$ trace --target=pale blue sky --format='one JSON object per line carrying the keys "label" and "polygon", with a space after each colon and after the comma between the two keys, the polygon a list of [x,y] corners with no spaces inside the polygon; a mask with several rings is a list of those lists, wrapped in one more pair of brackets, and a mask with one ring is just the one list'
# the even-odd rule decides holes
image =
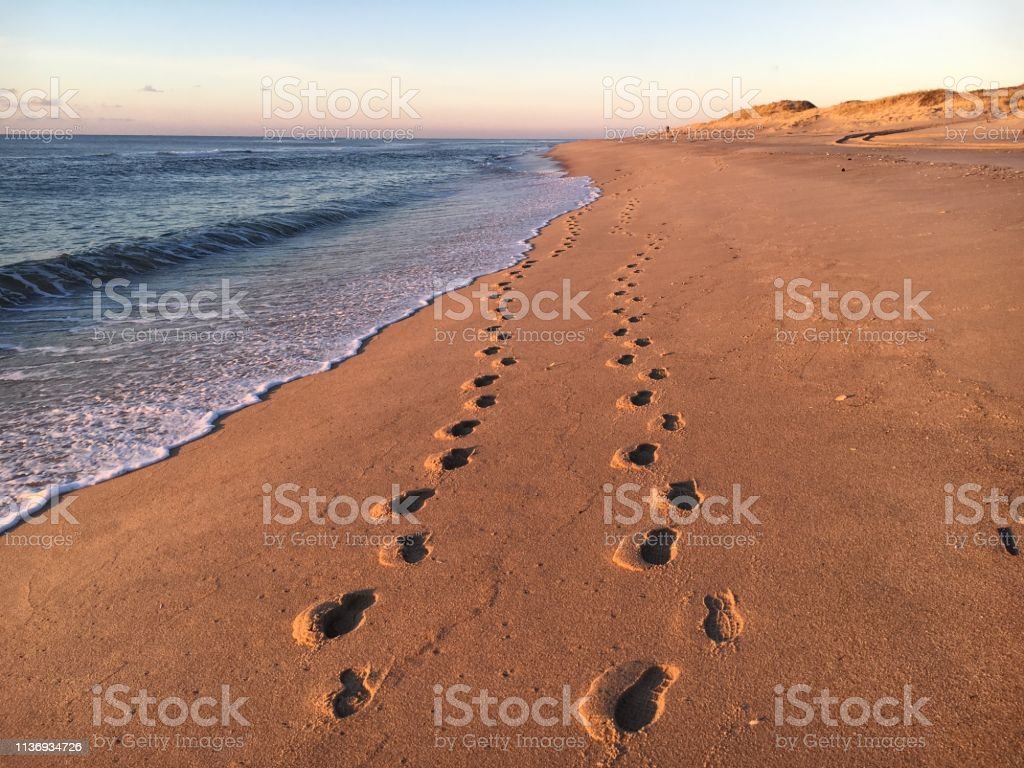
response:
{"label": "pale blue sky", "polygon": [[602,77],[634,76],[671,90],[729,88],[733,77],[741,77],[744,87],[761,91],[757,101],[802,97],[820,104],[942,86],[944,77],[976,76],[1008,87],[1024,81],[1024,44],[1021,40],[1024,4],[1017,0],[982,0],[978,3],[926,2],[832,4],[824,2],[561,2],[302,2],[51,2],[0,2],[0,88],[23,90],[45,86],[51,76],[59,76],[62,88],[77,88],[78,127],[89,132],[258,133],[261,129],[259,78],[290,76],[362,92],[399,76],[403,87],[421,91],[414,102],[421,119],[386,121],[386,125],[416,127],[423,135],[596,136],[608,121],[602,113]]}

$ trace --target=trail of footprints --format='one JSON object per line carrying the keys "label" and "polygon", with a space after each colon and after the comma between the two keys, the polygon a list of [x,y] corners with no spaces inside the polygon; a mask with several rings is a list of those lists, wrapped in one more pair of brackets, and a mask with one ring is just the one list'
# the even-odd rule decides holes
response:
{"label": "trail of footprints", "polygon": [[[317,603],[307,608],[293,620],[292,639],[300,646],[315,651],[359,628],[365,621],[366,613],[378,600],[373,589],[348,593],[338,598]],[[480,373],[462,384],[460,390],[465,397],[464,408],[475,415],[485,413],[498,404],[497,385],[503,374],[497,372],[516,366],[519,360],[504,347],[512,336],[500,325],[492,325],[486,329],[492,343],[473,353],[478,360],[489,362],[493,372]],[[368,668],[346,668],[339,674],[338,685],[320,700],[320,710],[328,716],[339,720],[356,714],[369,704],[383,680],[383,674],[375,674]],[[381,549],[378,560],[384,566],[416,566],[427,560],[432,550],[430,530],[422,529],[414,533],[400,536],[394,545]],[[479,448],[474,445],[457,445],[426,457],[423,465],[435,485],[440,485],[446,475],[470,464]],[[373,507],[372,514],[377,517],[418,514],[437,493],[437,487],[425,487],[403,493],[387,502]],[[474,435],[484,422],[481,417],[457,419],[436,430],[433,437],[442,442],[462,442]],[[527,258],[508,273],[510,279],[500,281],[490,298],[498,302],[494,312],[505,321],[511,317],[502,295],[511,290],[512,280],[523,278],[523,271],[536,264],[536,259]],[[572,246],[580,230],[575,216],[569,216],[570,236],[563,242],[561,253]]]}
{"label": "trail of footprints", "polygon": [[[664,237],[648,232],[644,248],[617,270],[609,297],[614,305],[607,315],[619,324],[604,337],[624,347],[626,351],[609,359],[605,365],[616,370],[635,370],[644,387],[622,394],[614,405],[628,417],[652,414],[646,421],[646,437],[616,451],[611,460],[612,468],[630,472],[650,471],[668,448],[652,436],[658,434],[667,436],[685,429],[686,421],[681,411],[656,407],[662,402],[655,385],[671,375],[666,367],[641,365],[644,353],[656,346],[655,340],[642,331],[647,316],[643,308],[645,297],[636,293],[645,267],[664,246]],[[643,730],[657,720],[663,711],[666,692],[678,677],[678,670],[669,665],[632,662],[612,669],[593,682],[592,689],[591,736],[615,746],[626,736]],[[613,562],[621,568],[640,572],[668,565],[676,556],[680,533],[669,526],[649,530],[638,544],[626,536],[613,556]],[[700,627],[715,649],[733,647],[744,630],[745,620],[738,606],[739,598],[729,589],[709,594],[704,598],[705,616]],[[661,503],[688,511],[700,504],[703,498],[693,479],[671,483],[659,493]],[[632,234],[625,228],[631,223],[638,201],[630,197],[611,233]]]}
{"label": "trail of footprints", "polygon": [[[593,681],[588,697],[588,731],[594,739],[615,744],[631,734],[641,732],[661,716],[667,691],[679,678],[680,670],[670,665],[631,662],[611,668]],[[638,365],[641,352],[654,345],[651,337],[642,334],[630,335],[633,328],[641,328],[647,314],[641,310],[644,298],[629,292],[638,287],[636,276],[643,274],[643,264],[654,257],[647,252],[661,250],[664,238],[648,233],[646,248],[620,269],[611,298],[621,303],[609,313],[622,324],[607,336],[627,349],[606,363],[610,368],[621,370],[637,368],[644,387],[621,396],[615,406],[628,414],[656,413],[647,423],[648,432],[674,433],[686,427],[682,413],[675,411],[657,414],[658,393],[653,387],[670,376],[668,368]],[[379,599],[374,590],[359,590],[311,606],[294,618],[291,635],[297,644],[314,652],[360,628]],[[386,674],[365,667],[349,667],[340,672],[338,681],[320,701],[320,710],[339,721],[363,710],[372,701]],[[501,373],[480,373],[463,384],[464,408],[475,417],[455,420],[434,432],[434,438],[442,442],[463,442],[481,428],[484,414],[499,403],[496,389]],[[703,601],[707,611],[701,627],[717,648],[735,643],[744,630],[744,619],[738,608],[739,598],[729,590],[708,594]],[[621,549],[613,558],[618,566],[636,571],[668,565],[675,557],[678,532],[668,527],[649,531],[640,545]],[[380,551],[379,562],[389,566],[416,566],[426,561],[432,550],[430,530],[400,537],[397,544]],[[470,464],[479,446],[457,445],[425,458],[424,467],[437,485],[449,474]],[[645,440],[618,450],[612,459],[612,466],[627,471],[644,471],[658,463],[661,444]],[[425,487],[404,493],[374,510],[378,516],[418,514],[437,493],[436,487]],[[473,353],[496,372],[514,366],[519,361],[502,346],[511,338],[498,324],[488,328],[494,343]],[[690,510],[702,500],[694,480],[671,483],[664,493],[665,503]],[[501,296],[537,262],[531,257],[511,270],[491,298],[498,301],[497,312],[504,319],[510,318]],[[580,234],[579,212],[567,216],[568,233],[550,256],[559,257],[574,247]],[[639,200],[630,197],[613,232],[626,233]]]}

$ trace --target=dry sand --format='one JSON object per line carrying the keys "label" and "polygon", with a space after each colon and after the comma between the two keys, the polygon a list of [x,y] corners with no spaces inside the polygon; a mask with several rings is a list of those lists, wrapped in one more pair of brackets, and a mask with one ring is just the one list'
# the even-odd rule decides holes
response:
{"label": "dry sand", "polygon": [[[522,765],[723,766],[1022,765],[1021,559],[1007,553],[989,516],[974,525],[944,523],[944,485],[971,483],[1020,495],[1023,174],[989,168],[985,154],[968,164],[916,162],[911,151],[779,140],[748,143],[580,142],[554,151],[573,173],[591,175],[604,193],[590,208],[557,219],[538,236],[525,264],[483,279],[534,295],[569,280],[589,318],[438,319],[431,308],[389,328],[336,370],[287,385],[164,462],[81,492],[71,508],[79,524],[24,526],[17,533],[69,533],[70,547],[6,546],[0,564],[3,656],[10,668],[0,713],[4,737],[92,738],[92,753],[67,765]],[[931,320],[775,320],[774,280],[799,277],[872,294],[913,280]],[[705,497],[757,496],[748,518],[674,524],[675,536],[640,549],[630,538],[664,525],[605,523],[606,487],[693,488]],[[410,524],[263,523],[263,486],[269,482],[364,500],[392,488],[433,490]],[[228,685],[250,726],[94,724],[94,684],[192,700]],[[872,702],[910,687],[930,725],[775,725],[776,688],[802,685]],[[482,688],[499,699],[583,696],[588,724],[524,725],[434,725],[436,685],[467,701]],[[404,553],[352,538],[423,533]],[[243,739],[219,751],[175,745],[182,736]],[[886,340],[836,341],[842,331],[884,334]],[[511,338],[464,339],[494,324]],[[156,735],[173,741],[131,749],[131,739]],[[453,438],[442,430],[468,420],[472,433]],[[446,703],[440,716],[458,719],[464,711]],[[899,345],[897,330],[924,335]],[[123,740],[107,751],[98,740],[118,736]]]}

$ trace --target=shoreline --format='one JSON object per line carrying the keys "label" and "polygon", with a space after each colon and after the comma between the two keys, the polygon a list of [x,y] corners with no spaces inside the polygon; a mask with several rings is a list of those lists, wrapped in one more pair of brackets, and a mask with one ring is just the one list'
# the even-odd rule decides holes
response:
{"label": "shoreline", "polygon": [[[1005,762],[1005,709],[1024,694],[1024,675],[1005,655],[1024,627],[1015,606],[1020,560],[994,544],[951,545],[949,534],[995,534],[990,523],[951,528],[943,519],[943,484],[968,482],[1013,489],[1022,468],[1017,449],[1024,419],[1016,345],[1024,330],[1018,291],[1024,272],[1016,257],[1022,178],[797,148],[592,143],[561,144],[551,151],[572,175],[588,175],[601,197],[544,225],[516,264],[474,279],[459,295],[485,283],[535,296],[569,282],[587,316],[458,319],[421,310],[379,331],[343,366],[291,382],[164,460],[83,490],[71,510],[79,521],[45,527],[76,539],[57,551],[8,546],[0,561],[6,624],[0,647],[21,669],[2,708],[11,734],[110,739],[141,730],[138,722],[94,724],[92,685],[114,685],[189,698],[229,685],[252,725],[215,730],[246,742],[217,756],[145,751],[155,766],[209,759],[258,766],[360,764],[507,765],[510,752],[466,744],[467,735],[549,740],[551,747],[514,750],[518,765],[762,764],[800,730],[773,724],[774,686],[804,684],[871,700],[912,687],[932,725],[895,729],[922,742],[897,754],[931,765]],[[878,292],[912,278],[932,318],[895,322],[773,318],[773,280],[799,275],[852,291]],[[439,685],[508,697],[589,696],[586,725],[436,725]],[[724,523],[680,513],[668,522],[608,520],[608,485],[629,495],[683,489],[706,499],[754,499]],[[294,522],[276,494],[290,484],[290,495],[362,501],[370,517],[317,520],[301,506]],[[801,748],[776,753],[793,766],[886,764],[893,754]],[[926,340],[902,346],[843,342],[825,331],[923,330]],[[655,708],[636,706],[617,711],[625,687],[644,679]],[[387,504],[410,494],[420,500],[414,524]],[[382,532],[419,535],[414,553],[378,537]],[[893,729],[870,722],[854,733],[869,741],[894,736]],[[337,632],[317,631],[317,611],[341,611]],[[125,759],[114,743],[91,756],[102,766]],[[210,735],[188,725],[150,729],[160,735]],[[545,342],[553,332],[576,334],[574,343]],[[670,541],[646,545],[652,532]]]}
{"label": "shoreline", "polygon": [[[415,299],[415,305],[394,320],[375,327],[365,335],[354,339],[350,344],[351,350],[340,357],[328,361],[318,370],[267,383],[249,393],[234,407],[208,412],[204,425],[190,435],[177,442],[159,448],[163,455],[147,461],[110,470],[94,480],[70,483],[50,488],[45,499],[21,507],[15,518],[7,523],[0,522],[0,536],[15,531],[31,519],[44,515],[69,494],[95,486],[154,465],[175,457],[183,447],[202,439],[219,430],[227,418],[245,409],[269,399],[271,395],[282,387],[293,382],[332,371],[348,360],[363,353],[369,343],[386,329],[411,317],[421,311],[430,308],[441,294],[437,293],[427,297]],[[562,216],[588,206],[600,197],[600,192],[586,176],[581,176],[591,187],[590,198],[576,207],[553,216],[532,230],[530,235],[517,243],[520,252],[513,262],[483,273],[468,275],[456,289],[470,287],[483,278],[511,268],[526,259],[534,247],[533,243],[543,229]],[[559,160],[554,160],[569,175],[568,170]],[[540,156],[551,158],[551,149]]]}

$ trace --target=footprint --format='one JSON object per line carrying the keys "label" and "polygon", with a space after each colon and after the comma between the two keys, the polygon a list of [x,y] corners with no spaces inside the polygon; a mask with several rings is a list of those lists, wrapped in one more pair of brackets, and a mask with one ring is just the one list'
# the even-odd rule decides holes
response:
{"label": "footprint", "polygon": [[346,594],[337,601],[328,601],[316,604],[306,609],[293,620],[292,635],[296,643],[315,649],[320,647],[329,640],[345,635],[361,626],[365,619],[364,612],[377,602],[374,590],[363,590]]}
{"label": "footprint", "polygon": [[462,385],[463,390],[468,390],[476,388],[481,388],[489,386],[495,382],[499,378],[499,374],[487,374],[485,375],[478,376]]}
{"label": "footprint", "polygon": [[709,611],[703,623],[704,631],[711,640],[720,645],[733,642],[739,637],[743,630],[745,622],[737,607],[738,600],[730,590],[704,597],[704,603]]}
{"label": "footprint", "polygon": [[676,555],[675,545],[678,539],[678,534],[670,528],[661,528],[650,531],[639,548],[639,557],[647,564],[657,566],[668,564]]}
{"label": "footprint", "polygon": [[667,503],[683,511],[691,511],[703,501],[703,497],[698,488],[695,480],[691,479],[689,480],[672,482],[664,495]]}
{"label": "footprint", "polygon": [[613,459],[611,466],[622,469],[646,468],[654,464],[657,459],[657,444],[642,443],[631,448],[619,450]]}
{"label": "footprint", "polygon": [[627,395],[622,396],[617,403],[618,408],[626,410],[632,410],[646,406],[652,403],[654,398],[654,393],[649,390],[640,390]]}
{"label": "footprint", "polygon": [[495,395],[483,395],[466,403],[465,406],[468,410],[480,410],[492,407],[496,404],[497,396]]}
{"label": "footprint", "polygon": [[620,537],[619,543],[612,555],[612,563],[626,571],[639,572],[648,571],[665,565],[674,560],[678,553],[678,543],[681,535],[679,530],[667,527],[662,527],[650,531],[641,537],[632,533]]}
{"label": "footprint", "polygon": [[1017,538],[1010,527],[999,527],[998,532],[1001,543],[1009,554],[1015,556],[1019,556],[1019,548]]}
{"label": "footprint", "polygon": [[614,331],[610,334],[614,337],[618,337],[620,338],[625,336],[629,333],[627,328],[619,328]]}
{"label": "footprint", "polygon": [[650,346],[652,343],[651,339],[646,337],[642,337],[627,343],[640,348],[644,348]]}
{"label": "footprint", "polygon": [[435,433],[435,437],[442,439],[453,439],[462,438],[470,435],[481,422],[477,420],[462,420],[439,430]]}
{"label": "footprint", "polygon": [[474,448],[454,448],[442,454],[430,457],[424,462],[427,469],[437,472],[444,471],[451,471],[468,465],[476,449]]}
{"label": "footprint", "polygon": [[610,367],[623,367],[632,365],[635,359],[634,355],[625,354],[617,358],[608,361],[607,365]]}
{"label": "footprint", "polygon": [[681,429],[685,426],[685,421],[680,413],[667,413],[662,415],[661,429],[668,431],[677,431]]}
{"label": "footprint", "polygon": [[374,504],[370,509],[371,516],[378,519],[393,516],[393,522],[400,522],[402,515],[414,514],[420,511],[428,500],[436,495],[434,489],[424,488],[403,493],[387,502]]}
{"label": "footprint", "polygon": [[343,671],[339,677],[342,687],[328,695],[324,703],[328,714],[337,719],[343,719],[355,714],[364,708],[372,699],[379,685],[371,681],[368,669],[355,670],[350,668]]}
{"label": "footprint", "polygon": [[501,367],[509,367],[514,365],[517,363],[517,359],[513,357],[504,357],[499,360],[495,361],[492,365],[496,368]]}
{"label": "footprint", "polygon": [[496,354],[500,351],[500,347],[490,346],[476,353],[480,357],[492,356]]}
{"label": "footprint", "polygon": [[429,552],[427,541],[430,534],[425,532],[406,535],[402,536],[399,547],[402,560],[409,564],[417,564],[424,560]]}
{"label": "footprint", "polygon": [[378,559],[381,564],[386,566],[417,565],[425,559],[432,549],[428,543],[431,536],[430,532],[421,530],[420,532],[403,534],[396,537],[393,542],[381,548]]}
{"label": "footprint", "polygon": [[654,665],[646,669],[637,681],[623,692],[616,704],[614,712],[615,725],[624,732],[637,732],[655,722],[661,715],[664,709],[664,694],[677,678],[678,674],[674,668],[668,666]]}
{"label": "footprint", "polygon": [[669,374],[667,369],[661,368],[653,368],[646,374],[649,379],[654,380],[662,380],[667,378]]}
{"label": "footprint", "polygon": [[624,753],[623,740],[653,724],[663,714],[665,693],[680,675],[680,670],[672,665],[655,663],[648,660],[636,660],[608,668],[590,684],[581,709],[586,730],[593,740],[603,744],[609,755],[609,762],[615,762],[615,757]]}

